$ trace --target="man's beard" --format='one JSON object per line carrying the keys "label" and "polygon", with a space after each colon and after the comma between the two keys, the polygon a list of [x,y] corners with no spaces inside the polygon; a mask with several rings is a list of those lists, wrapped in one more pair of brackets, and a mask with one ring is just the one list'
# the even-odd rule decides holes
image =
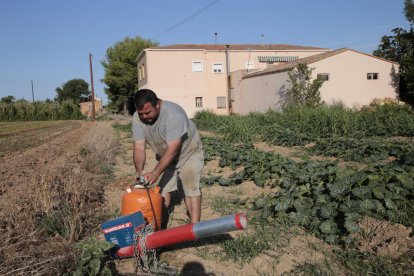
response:
{"label": "man's beard", "polygon": [[158,114],[155,118],[150,121],[148,120],[143,119],[145,120],[141,120],[144,124],[149,125],[153,125],[157,120],[159,116]]}

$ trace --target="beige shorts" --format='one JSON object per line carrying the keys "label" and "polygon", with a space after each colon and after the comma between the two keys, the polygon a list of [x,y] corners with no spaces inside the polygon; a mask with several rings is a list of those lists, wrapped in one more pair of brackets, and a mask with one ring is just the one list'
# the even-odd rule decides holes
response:
{"label": "beige shorts", "polygon": [[204,158],[203,151],[200,152],[191,156],[185,163],[182,167],[178,168],[167,168],[164,172],[158,184],[161,188],[161,193],[163,196],[167,193],[172,192],[178,189],[178,188],[181,183],[185,196],[192,197],[199,196],[201,195],[200,184],[200,180],[202,173],[204,165]]}

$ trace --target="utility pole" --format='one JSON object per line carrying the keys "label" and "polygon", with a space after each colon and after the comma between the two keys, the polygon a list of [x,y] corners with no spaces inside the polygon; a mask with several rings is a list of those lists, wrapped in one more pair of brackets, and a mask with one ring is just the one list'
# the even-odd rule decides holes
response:
{"label": "utility pole", "polygon": [[229,49],[230,45],[228,44],[226,44],[226,62],[227,80],[227,95],[228,113],[231,114],[232,114],[232,110],[231,93],[231,86],[230,67],[230,54]]}
{"label": "utility pole", "polygon": [[91,84],[91,88],[92,106],[91,113],[92,117],[92,121],[95,121],[95,105],[94,88],[93,76],[92,61],[92,55],[93,54],[89,53],[90,72]]}
{"label": "utility pole", "polygon": [[215,37],[215,43],[217,46],[217,39],[218,33],[216,32],[214,33]]}
{"label": "utility pole", "polygon": [[33,80],[31,80],[32,95],[32,101],[34,104],[34,91]]}

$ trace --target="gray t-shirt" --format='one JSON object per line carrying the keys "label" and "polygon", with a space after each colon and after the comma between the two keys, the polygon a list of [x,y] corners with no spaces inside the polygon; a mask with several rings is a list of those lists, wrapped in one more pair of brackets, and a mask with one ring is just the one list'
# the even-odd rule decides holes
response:
{"label": "gray t-shirt", "polygon": [[167,147],[167,143],[179,139],[181,136],[184,141],[180,152],[177,157],[170,166],[179,168],[194,154],[199,153],[202,149],[201,139],[194,124],[187,116],[183,108],[175,103],[167,101],[162,101],[160,111],[159,117],[153,125],[147,125],[140,121],[137,111],[133,115],[132,125],[133,139],[136,141],[141,140],[145,140],[156,155],[157,161],[161,158],[165,152]]}

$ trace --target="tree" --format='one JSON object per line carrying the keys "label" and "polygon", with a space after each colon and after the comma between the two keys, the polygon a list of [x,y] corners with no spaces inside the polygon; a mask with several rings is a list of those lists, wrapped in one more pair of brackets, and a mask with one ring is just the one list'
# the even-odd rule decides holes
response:
{"label": "tree", "polygon": [[374,55],[397,62],[400,66],[399,75],[399,86],[397,90],[399,98],[403,101],[414,104],[414,32],[413,28],[414,18],[414,4],[412,0],[405,0],[405,4],[404,11],[406,19],[410,22],[410,30],[405,30],[401,28],[396,28],[391,31],[395,34],[394,35],[382,37],[381,42],[377,49],[373,53]]}
{"label": "tree", "polygon": [[62,101],[67,100],[72,100],[74,104],[79,104],[80,102],[84,102],[88,100],[90,96],[89,86],[87,82],[85,80],[81,79],[72,79],[65,83],[64,83],[62,87],[60,87],[56,88],[56,91],[57,95],[55,99],[57,101],[61,103]]}
{"label": "tree", "polygon": [[3,103],[12,103],[16,101],[14,100],[16,100],[14,96],[10,95],[9,96],[3,97],[0,99],[0,102]]}
{"label": "tree", "polygon": [[313,68],[309,68],[306,64],[299,64],[296,68],[288,72],[290,85],[287,91],[287,100],[286,104],[295,106],[300,107],[305,107],[307,106],[314,107],[322,104],[319,90],[323,84],[323,80],[317,78],[312,81],[311,78]]}
{"label": "tree", "polygon": [[413,0],[405,0],[404,7],[404,12],[407,20],[410,22],[411,25],[411,27],[414,22],[414,4]]}
{"label": "tree", "polygon": [[105,73],[103,81],[106,86],[105,91],[108,97],[109,102],[107,107],[117,112],[125,111],[127,108],[128,97],[138,89],[138,79],[136,59],[140,52],[146,48],[158,46],[158,43],[146,40],[138,36],[133,38],[126,37],[123,41],[115,43],[116,44],[107,49],[105,59],[101,62],[104,68]]}

